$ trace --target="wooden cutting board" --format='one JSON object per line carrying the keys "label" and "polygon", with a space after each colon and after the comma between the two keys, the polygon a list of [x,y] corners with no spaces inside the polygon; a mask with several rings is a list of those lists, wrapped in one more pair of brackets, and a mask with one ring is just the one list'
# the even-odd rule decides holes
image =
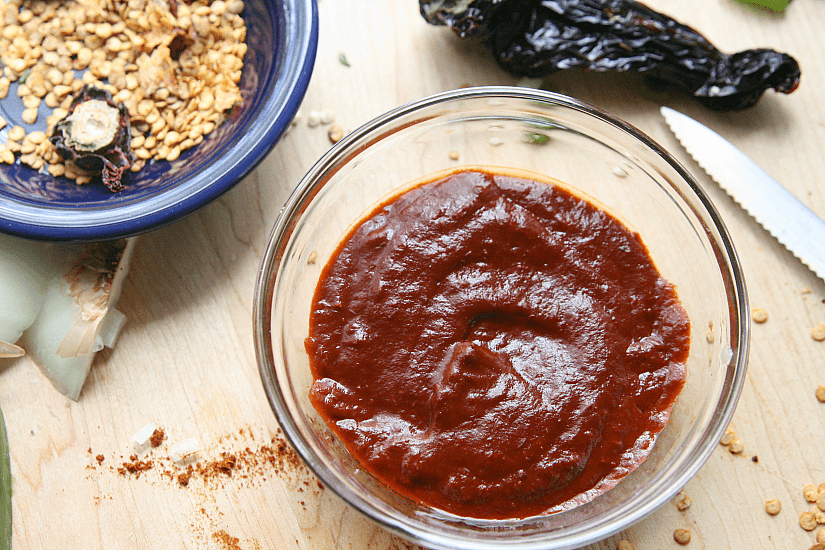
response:
{"label": "wooden cutting board", "polygon": [[[333,111],[334,123],[349,131],[399,104],[464,85],[515,84],[518,80],[501,71],[481,45],[459,40],[449,30],[428,26],[419,15],[416,0],[320,0],[321,37],[314,74],[297,123],[253,174],[222,198],[187,219],[140,238],[119,306],[130,320],[115,350],[99,353],[79,402],[60,396],[27,359],[0,361],[0,404],[6,416],[12,456],[15,550],[206,549],[387,549],[413,546],[375,526],[318,484],[283,443],[258,377],[252,334],[253,287],[260,255],[280,207],[305,172],[331,146],[328,125],[307,126],[311,111]],[[713,113],[679,94],[645,88],[635,75],[561,73],[545,79],[542,87],[584,100],[626,119],[672,151],[708,190],[729,228],[743,263],[751,304],[768,312],[768,322],[753,325],[750,369],[733,425],[745,448],[736,457],[720,446],[685,490],[693,505],[682,512],[671,502],[625,532],[587,548],[613,550],[623,537],[640,549],[675,549],[674,529],[690,529],[693,549],[808,549],[816,536],[798,527],[799,514],[812,508],[802,497],[803,484],[825,482],[825,405],[814,398],[817,385],[825,385],[825,343],[812,340],[811,327],[825,321],[825,284],[812,275],[713,185],[670,135],[657,111],[663,103],[685,112],[724,134],[818,213],[825,217],[825,62],[821,42],[825,3],[819,0],[794,0],[784,14],[775,14],[729,0],[651,0],[648,5],[693,26],[726,52],[766,46],[795,55],[802,67],[802,86],[791,96],[768,93],[756,107],[739,113]],[[198,438],[201,450],[186,486],[178,476],[187,472],[167,459],[170,446],[186,438]],[[157,448],[135,446],[131,436],[150,421],[163,428],[166,438]],[[779,516],[768,516],[764,501],[776,498],[783,503]]]}

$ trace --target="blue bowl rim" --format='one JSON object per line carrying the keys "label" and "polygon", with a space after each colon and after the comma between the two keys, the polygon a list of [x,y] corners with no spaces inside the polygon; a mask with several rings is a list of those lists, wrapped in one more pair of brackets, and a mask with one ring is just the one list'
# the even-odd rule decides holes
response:
{"label": "blue bowl rim", "polygon": [[81,206],[73,207],[25,204],[0,195],[0,232],[32,240],[72,242],[92,242],[128,237],[159,228],[188,215],[222,195],[254,169],[268,154],[289,126],[303,99],[314,67],[318,40],[318,13],[316,0],[268,0],[281,2],[281,16],[276,24],[283,22],[281,43],[289,49],[289,54],[280,56],[280,61],[263,87],[269,92],[261,107],[259,117],[270,120],[269,124],[253,127],[233,145],[239,154],[218,159],[220,173],[216,176],[214,170],[202,170],[183,186],[160,193],[163,198],[147,210],[146,203],[134,205],[121,211],[116,206],[92,214]]}

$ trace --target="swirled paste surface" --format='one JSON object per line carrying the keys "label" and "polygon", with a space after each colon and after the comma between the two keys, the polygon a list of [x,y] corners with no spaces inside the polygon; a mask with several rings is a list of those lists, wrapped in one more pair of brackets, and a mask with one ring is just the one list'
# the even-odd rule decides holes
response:
{"label": "swirled paste surface", "polygon": [[502,174],[463,170],[413,188],[373,209],[344,239],[324,269],[314,296],[307,347],[314,379],[310,394],[313,404],[363,467],[400,495],[461,516],[493,519],[523,517],[571,508],[609,489],[646,459],[684,382],[689,345],[689,321],[671,285],[660,276],[639,236],[604,211],[557,185]]}

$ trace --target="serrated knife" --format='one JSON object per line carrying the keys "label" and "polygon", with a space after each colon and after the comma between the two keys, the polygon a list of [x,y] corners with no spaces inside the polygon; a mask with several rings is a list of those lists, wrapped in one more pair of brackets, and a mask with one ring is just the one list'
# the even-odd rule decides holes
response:
{"label": "serrated knife", "polygon": [[724,190],[751,216],[795,256],[811,269],[819,278],[825,281],[825,222],[753,161],[717,133],[691,118],[670,108],[661,107],[660,111],[668,125],[682,145],[712,179]]}

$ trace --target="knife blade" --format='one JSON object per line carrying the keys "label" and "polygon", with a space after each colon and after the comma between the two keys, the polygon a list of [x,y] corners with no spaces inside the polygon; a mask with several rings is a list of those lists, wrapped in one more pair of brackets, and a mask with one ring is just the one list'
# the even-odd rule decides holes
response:
{"label": "knife blade", "polygon": [[753,161],[717,133],[691,118],[677,111],[663,106],[660,111],[666,122],[681,144],[707,174],[779,242],[821,279],[825,282],[825,222]]}

